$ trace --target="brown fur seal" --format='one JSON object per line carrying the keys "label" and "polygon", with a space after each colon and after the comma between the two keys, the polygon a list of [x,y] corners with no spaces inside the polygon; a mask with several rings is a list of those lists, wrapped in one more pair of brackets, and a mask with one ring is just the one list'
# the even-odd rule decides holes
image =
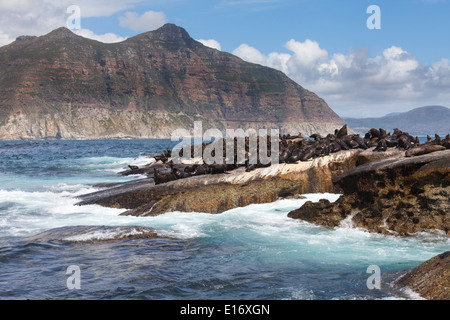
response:
{"label": "brown fur seal", "polygon": [[337,138],[341,138],[347,135],[348,135],[348,129],[346,123],[341,129],[336,132],[335,133],[335,134]]}
{"label": "brown fur seal", "polygon": [[378,144],[374,150],[373,150],[374,152],[378,151],[379,152],[383,152],[387,150],[387,144],[385,139],[381,139],[378,143]]}
{"label": "brown fur seal", "polygon": [[154,168],[154,181],[156,185],[176,180],[177,179],[171,170],[170,169],[169,173],[160,173],[158,169]]}
{"label": "brown fur seal", "polygon": [[379,138],[380,136],[380,132],[379,130],[375,128],[371,128],[369,131],[370,134],[372,138]]}

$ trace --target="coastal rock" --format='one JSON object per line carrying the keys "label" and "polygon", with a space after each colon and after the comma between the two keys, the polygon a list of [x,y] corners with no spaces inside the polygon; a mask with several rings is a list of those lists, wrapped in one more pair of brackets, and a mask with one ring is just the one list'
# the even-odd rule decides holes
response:
{"label": "coastal rock", "polygon": [[[246,163],[208,165],[197,161],[203,158],[187,158],[187,163],[175,164],[172,158],[172,150],[167,149],[162,153],[153,155],[155,162],[146,167],[154,170],[147,172],[147,179],[120,184],[95,193],[81,196],[80,205],[96,204],[128,210],[123,215],[145,216],[156,215],[172,211],[220,213],[230,209],[256,203],[265,203],[306,193],[332,192],[345,194],[334,205],[325,200],[315,204],[309,202],[288,215],[293,218],[301,219],[331,227],[344,223],[378,232],[401,235],[413,232],[433,230],[448,232],[448,199],[450,194],[448,178],[449,152],[443,145],[450,137],[442,139],[437,135],[435,140],[430,139],[421,147],[419,140],[396,128],[392,135],[383,129],[372,128],[363,139],[358,135],[348,133],[348,129],[345,124],[341,129],[324,137],[316,133],[311,135],[309,140],[300,135],[279,135],[279,163],[266,165],[258,161],[250,163],[250,149],[246,150]],[[224,158],[238,159],[238,151],[236,139],[234,154],[227,151],[226,142],[222,141]],[[263,141],[273,146],[272,137],[257,141],[257,149]],[[405,151],[418,150],[413,157],[406,157]],[[208,147],[205,143],[200,146],[204,156]],[[142,169],[131,166],[128,174]],[[384,141],[383,151],[379,147],[380,141]],[[185,149],[176,152],[184,155]],[[245,148],[250,141],[244,140]]]}
{"label": "coastal rock", "polygon": [[[398,155],[365,164],[349,170],[333,179],[334,183],[342,190],[343,194],[335,203],[325,205],[321,203],[311,204],[304,208],[300,208],[289,213],[290,217],[301,219],[330,227],[338,226],[342,220],[346,219],[352,226],[366,229],[372,232],[401,236],[424,231],[450,234],[450,150],[444,150],[408,158]],[[310,216],[310,211],[315,211],[317,216]]]}
{"label": "coastal rock", "polygon": [[81,196],[79,205],[94,204],[99,204],[104,206],[130,209],[122,214],[140,216],[161,214],[172,211],[220,213],[230,209],[256,203],[269,203],[281,198],[291,197],[302,193],[315,193],[336,192],[335,187],[332,182],[332,177],[342,173],[354,167],[361,149],[354,149],[335,153],[308,161],[289,164],[285,163],[264,168],[258,168],[250,172],[246,171],[244,166],[227,173],[197,176],[156,185],[152,179],[144,179],[120,184],[94,193]]}
{"label": "coastal rock", "polygon": [[[333,204],[329,200],[325,199],[322,199],[317,202],[308,201],[301,207],[288,213],[288,217],[301,220],[331,228],[338,226],[341,222],[346,216],[346,212],[339,207],[331,205]],[[349,210],[352,208],[346,208]]]}
{"label": "coastal rock", "polygon": [[450,251],[447,251],[421,264],[395,282],[395,285],[401,288],[407,287],[417,293],[422,297],[429,300],[450,300]]}

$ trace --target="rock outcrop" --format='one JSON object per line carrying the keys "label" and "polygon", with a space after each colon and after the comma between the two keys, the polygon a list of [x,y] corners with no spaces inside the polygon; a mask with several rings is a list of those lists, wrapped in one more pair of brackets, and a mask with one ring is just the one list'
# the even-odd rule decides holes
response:
{"label": "rock outcrop", "polygon": [[20,37],[14,42],[0,48],[0,139],[51,139],[106,138],[170,138],[172,132],[177,128],[192,129],[194,121],[202,121],[205,130],[212,127],[220,129],[233,128],[278,128],[284,132],[311,134],[315,132],[326,134],[343,124],[342,120],[332,111],[323,99],[294,82],[281,72],[267,67],[246,62],[234,55],[207,47],[191,38],[185,30],[172,24],[167,24],[157,30],[141,34],[119,43],[108,44],[80,37],[65,28],[60,28],[40,37]]}
{"label": "rock outcrop", "polygon": [[407,287],[417,293],[422,297],[429,300],[450,300],[450,251],[447,251],[421,264],[395,282],[395,285],[401,288]]}
{"label": "rock outcrop", "polygon": [[412,157],[406,157],[402,154],[396,155],[362,165],[347,171],[333,179],[334,183],[341,189],[343,195],[334,203],[323,200],[316,204],[308,203],[302,207],[289,213],[290,217],[304,220],[330,227],[336,227],[344,221],[352,226],[366,229],[372,232],[394,235],[406,235],[424,231],[450,234],[450,149]]}
{"label": "rock outcrop", "polygon": [[[147,179],[115,185],[98,192],[82,196],[80,204],[93,204],[130,209],[123,214],[140,216],[155,215],[171,211],[191,211],[217,213],[255,203],[265,203],[305,193],[341,192],[345,194],[334,204],[324,200],[316,204],[308,203],[301,208],[290,213],[290,217],[334,227],[345,221],[373,231],[399,235],[426,230],[439,230],[448,233],[449,179],[448,175],[450,150],[445,150],[450,137],[431,139],[423,145],[406,133],[395,128],[393,136],[383,130],[371,129],[363,140],[357,135],[348,135],[347,126],[324,138],[317,134],[312,135],[309,141],[301,136],[281,136],[278,143],[279,163],[264,165],[259,163],[251,164],[249,160],[255,152],[246,147],[240,151],[235,139],[234,155],[227,155],[223,160],[230,157],[236,160],[239,152],[247,154],[245,162],[230,164],[191,164],[203,159],[187,158],[188,164],[176,164],[169,158],[174,155],[172,150],[166,149],[163,153],[152,156],[156,161],[142,168],[132,167],[121,174],[146,173]],[[396,144],[395,148],[378,148],[381,141]],[[273,146],[273,139],[259,139],[257,146],[264,141]],[[204,144],[198,146],[204,157],[208,147]],[[223,140],[217,147],[226,149]],[[185,153],[183,148],[175,153]]]}
{"label": "rock outcrop", "polygon": [[332,182],[332,177],[342,173],[354,167],[361,149],[353,149],[332,154],[305,162],[290,164],[285,163],[263,168],[259,168],[247,173],[244,166],[228,173],[210,175],[194,176],[187,179],[176,180],[155,186],[153,179],[145,179],[116,185],[94,193],[81,196],[79,205],[98,204],[110,207],[131,209],[123,214],[140,216],[160,214],[171,211],[220,213],[230,209],[256,203],[269,203],[281,198],[293,196],[304,193],[317,193],[334,192],[335,188]]}

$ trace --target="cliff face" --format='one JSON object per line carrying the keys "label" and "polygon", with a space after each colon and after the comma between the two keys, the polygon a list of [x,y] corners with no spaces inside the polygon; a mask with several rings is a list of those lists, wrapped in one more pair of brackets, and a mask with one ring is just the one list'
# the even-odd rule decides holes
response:
{"label": "cliff face", "polygon": [[241,127],[246,128],[275,127],[287,132],[309,134],[313,132],[324,134],[331,132],[342,125],[342,121],[328,106],[324,100],[294,82],[277,70],[245,62],[236,56],[207,47],[192,39],[184,29],[168,24],[157,30],[141,34],[120,43],[106,44],[80,37],[65,28],[60,28],[42,37],[20,37],[11,44],[0,48],[0,139],[85,138],[126,136],[139,137],[168,137],[175,128],[192,128],[195,120],[204,122],[204,128],[215,127],[220,129]]}

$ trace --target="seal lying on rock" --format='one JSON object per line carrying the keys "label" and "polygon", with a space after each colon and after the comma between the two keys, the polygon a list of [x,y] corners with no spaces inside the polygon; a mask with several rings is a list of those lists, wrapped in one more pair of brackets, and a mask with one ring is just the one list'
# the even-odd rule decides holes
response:
{"label": "seal lying on rock", "polygon": [[177,177],[172,170],[170,170],[163,172],[156,168],[154,168],[154,181],[156,185],[159,184],[168,182],[172,181],[177,180]]}

